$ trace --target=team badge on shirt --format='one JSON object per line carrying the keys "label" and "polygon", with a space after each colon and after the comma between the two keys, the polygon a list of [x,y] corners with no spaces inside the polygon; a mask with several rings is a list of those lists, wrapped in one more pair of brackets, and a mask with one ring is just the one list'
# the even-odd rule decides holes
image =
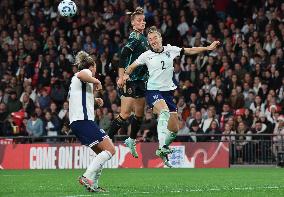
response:
{"label": "team badge on shirt", "polygon": [[168,58],[170,58],[170,52],[169,51],[165,51],[167,52],[165,53]]}
{"label": "team badge on shirt", "polygon": [[132,93],[132,89],[130,88],[128,88],[127,93],[130,94]]}

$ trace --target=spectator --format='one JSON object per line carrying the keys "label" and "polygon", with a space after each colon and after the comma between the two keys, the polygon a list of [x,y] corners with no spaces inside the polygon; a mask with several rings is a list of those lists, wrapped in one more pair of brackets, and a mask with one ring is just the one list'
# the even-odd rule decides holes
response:
{"label": "spectator", "polygon": [[[190,126],[190,130],[189,132],[191,139],[191,141],[196,142],[205,142],[207,137],[208,136],[203,136],[200,134],[204,134],[203,130],[200,128],[199,123],[195,120],[194,119]],[[195,136],[195,134],[198,134],[202,136]],[[194,135],[191,135],[192,134]]]}
{"label": "spectator", "polygon": [[[60,124],[59,120],[56,116],[52,115],[50,111],[46,111],[48,112],[45,112],[45,120],[44,118],[43,123],[44,131],[45,135],[50,136],[57,136],[59,134],[60,130]],[[55,141],[54,139],[53,141]]]}
{"label": "spectator", "polygon": [[27,132],[29,136],[38,137],[42,136],[43,134],[44,136],[44,131],[43,124],[42,120],[39,118],[38,118],[36,113],[31,113],[31,117],[30,118],[27,122]]}
{"label": "spectator", "polygon": [[231,126],[229,125],[231,124],[226,123],[224,127],[223,136],[221,137],[221,141],[228,141],[230,142],[235,141],[236,136],[235,138],[235,136],[231,136],[231,135],[235,135],[236,133],[236,131],[232,130]]}
{"label": "spectator", "polygon": [[34,113],[35,107],[35,106],[32,99],[31,99],[27,93],[23,94],[23,99],[22,103],[23,109],[28,115]]}
{"label": "spectator", "polygon": [[68,101],[65,101],[63,104],[63,108],[59,111],[58,116],[61,120],[62,119],[67,116],[67,115],[69,111],[69,105]]}
{"label": "spectator", "polygon": [[[220,133],[221,134],[222,134],[221,130],[219,128],[218,122],[214,120],[212,120],[209,127],[205,132],[205,134],[207,134],[210,136],[207,136],[207,140],[205,141],[220,141],[221,139]],[[216,134],[218,135],[215,135]]]}
{"label": "spectator", "polygon": [[18,111],[22,108],[22,104],[21,103],[17,97],[17,93],[14,91],[13,90],[10,94],[10,97],[7,104],[7,109],[9,114],[13,112],[17,112]]}

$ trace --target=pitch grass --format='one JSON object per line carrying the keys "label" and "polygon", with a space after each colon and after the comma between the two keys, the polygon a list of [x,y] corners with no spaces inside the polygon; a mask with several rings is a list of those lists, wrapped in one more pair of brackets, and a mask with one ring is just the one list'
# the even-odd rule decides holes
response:
{"label": "pitch grass", "polygon": [[274,168],[234,168],[230,169],[104,169],[101,181],[101,186],[105,187],[109,192],[96,194],[87,192],[77,181],[77,177],[82,174],[83,170],[14,170],[0,171],[0,197],[8,197],[12,196],[27,197],[68,197],[107,196],[152,196],[156,197],[175,196],[180,196],[184,197],[189,196],[235,196],[239,197],[248,196],[284,196],[284,169]]}

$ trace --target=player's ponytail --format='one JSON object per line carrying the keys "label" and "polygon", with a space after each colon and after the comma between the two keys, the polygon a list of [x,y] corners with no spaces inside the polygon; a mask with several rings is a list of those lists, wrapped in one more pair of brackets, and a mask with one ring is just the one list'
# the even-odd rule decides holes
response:
{"label": "player's ponytail", "polygon": [[131,15],[131,21],[133,21],[135,17],[135,16],[140,15],[144,15],[144,11],[143,8],[139,7],[137,7],[134,12],[126,12],[127,15]]}
{"label": "player's ponytail", "polygon": [[79,51],[81,52],[78,52],[75,58],[75,65],[77,65],[79,71],[84,69],[88,69],[91,66],[95,66],[95,63],[93,59],[89,54],[84,51]]}

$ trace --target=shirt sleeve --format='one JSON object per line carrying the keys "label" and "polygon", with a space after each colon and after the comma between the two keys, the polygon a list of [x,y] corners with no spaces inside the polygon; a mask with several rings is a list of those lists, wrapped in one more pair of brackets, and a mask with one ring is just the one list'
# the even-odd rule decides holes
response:
{"label": "shirt sleeve", "polygon": [[178,56],[180,56],[182,49],[182,48],[174,46],[168,45],[168,48],[171,54],[174,58]]}
{"label": "shirt sleeve", "polygon": [[80,72],[85,72],[90,76],[92,77],[92,72],[88,69],[84,69]]}
{"label": "shirt sleeve", "polygon": [[135,61],[136,64],[141,65],[145,65],[146,63],[147,58],[145,54],[147,53],[142,53]]}

